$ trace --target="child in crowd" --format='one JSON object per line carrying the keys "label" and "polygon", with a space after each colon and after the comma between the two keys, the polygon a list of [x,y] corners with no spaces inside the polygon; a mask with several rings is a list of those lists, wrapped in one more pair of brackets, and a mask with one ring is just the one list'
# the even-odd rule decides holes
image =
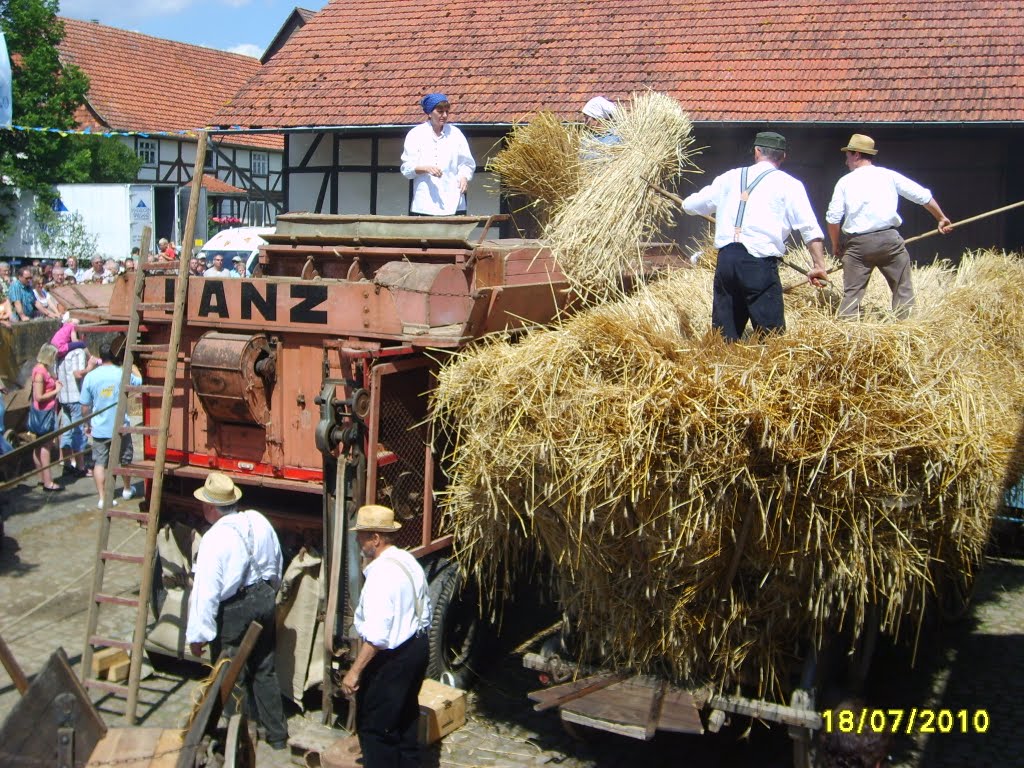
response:
{"label": "child in crowd", "polygon": [[60,329],[55,333],[50,342],[57,350],[57,357],[58,361],[64,358],[68,352],[74,349],[82,349],[87,347],[86,343],[80,340],[77,333],[77,325],[80,320],[70,318],[69,314],[65,313],[62,319],[63,323]]}

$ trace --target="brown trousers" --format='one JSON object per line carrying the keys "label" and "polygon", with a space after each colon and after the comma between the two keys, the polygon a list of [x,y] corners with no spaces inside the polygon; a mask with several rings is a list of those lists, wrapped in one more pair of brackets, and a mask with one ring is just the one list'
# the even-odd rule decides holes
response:
{"label": "brown trousers", "polygon": [[914,294],[911,279],[911,268],[910,259],[902,238],[895,228],[875,232],[850,236],[847,241],[843,259],[844,297],[840,307],[840,316],[857,316],[872,271],[876,268],[880,271],[892,292],[892,311],[901,316],[907,316],[914,305]]}

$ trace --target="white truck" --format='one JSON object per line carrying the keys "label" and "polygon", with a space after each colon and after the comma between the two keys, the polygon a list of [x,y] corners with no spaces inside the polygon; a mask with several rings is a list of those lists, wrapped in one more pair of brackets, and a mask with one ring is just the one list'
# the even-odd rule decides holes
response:
{"label": "white truck", "polygon": [[[155,205],[157,196],[153,185],[125,184],[64,184],[56,185],[58,196],[54,204],[54,210],[60,220],[69,222],[79,216],[82,233],[95,241],[94,252],[104,258],[112,258],[120,261],[130,255],[132,247],[141,247],[142,228],[150,226],[152,239],[149,245],[151,253],[155,247],[157,223],[169,219],[172,227],[176,217],[176,211],[169,211],[158,216]],[[17,204],[15,225],[0,246],[0,252],[4,257],[27,258],[52,258],[65,256],[69,254],[55,252],[55,247],[48,248],[39,223],[33,214],[35,199],[31,194],[21,193]],[[77,256],[90,256],[84,253]]]}

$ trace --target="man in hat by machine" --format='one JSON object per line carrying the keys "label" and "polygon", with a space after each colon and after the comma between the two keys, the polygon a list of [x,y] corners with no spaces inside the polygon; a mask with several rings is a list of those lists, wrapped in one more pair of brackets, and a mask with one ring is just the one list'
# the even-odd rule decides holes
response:
{"label": "man in hat by machine", "polygon": [[873,269],[878,268],[892,290],[892,310],[898,314],[908,314],[914,303],[909,254],[897,229],[903,221],[897,213],[898,197],[903,197],[924,207],[936,219],[939,232],[946,234],[952,230],[951,224],[929,190],[895,171],[875,165],[874,160],[877,150],[873,138],[855,133],[842,149],[849,172],[838,181],[825,217],[833,253],[843,262],[844,294],[840,309],[840,315],[856,316]]}
{"label": "man in hat by machine", "polygon": [[401,527],[390,508],[368,504],[359,509],[354,530],[362,555],[368,562],[364,570],[365,579],[354,618],[355,629],[363,641],[354,662],[342,681],[341,690],[347,697],[356,699],[357,729],[365,767],[420,765],[417,740],[418,694],[425,676],[429,654],[427,632],[431,614],[425,575],[421,566],[411,554],[395,545],[395,534]]}
{"label": "man in hat by machine", "polygon": [[827,278],[823,246],[823,234],[816,220],[803,183],[779,169],[786,157],[786,139],[776,132],[759,132],[754,141],[754,165],[731,170],[719,176],[709,185],[685,198],[681,204],[686,213],[693,215],[715,215],[715,245],[719,252],[713,286],[712,326],[729,342],[740,340],[749,321],[757,333],[783,332],[785,328],[782,288],[778,270],[785,251],[785,241],[792,231],[798,231],[812,256],[813,266],[806,274],[811,285],[820,286]]}
{"label": "man in hat by machine", "polygon": [[216,660],[223,649],[230,657],[236,653],[251,622],[259,621],[262,631],[239,677],[239,684],[246,692],[247,712],[264,727],[268,744],[275,749],[285,749],[288,735],[275,663],[276,628],[275,615],[276,594],[281,582],[283,559],[277,535],[265,517],[255,510],[239,510],[237,505],[243,493],[226,474],[212,471],[194,495],[201,503],[204,517],[211,527],[202,537],[193,573],[186,636],[192,655],[201,656],[205,644],[210,643],[212,659]]}

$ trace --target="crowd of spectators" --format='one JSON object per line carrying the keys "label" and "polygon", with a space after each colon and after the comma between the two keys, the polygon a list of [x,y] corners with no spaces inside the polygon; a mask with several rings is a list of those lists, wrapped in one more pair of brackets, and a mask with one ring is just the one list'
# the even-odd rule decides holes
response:
{"label": "crowd of spectators", "polygon": [[120,262],[114,259],[94,256],[86,264],[86,260],[71,256],[65,260],[53,259],[36,259],[22,260],[16,267],[9,261],[0,260],[0,324],[4,325],[39,318],[61,318],[67,309],[51,291],[55,288],[82,283],[112,283],[122,273],[135,271],[137,262],[132,255]]}

